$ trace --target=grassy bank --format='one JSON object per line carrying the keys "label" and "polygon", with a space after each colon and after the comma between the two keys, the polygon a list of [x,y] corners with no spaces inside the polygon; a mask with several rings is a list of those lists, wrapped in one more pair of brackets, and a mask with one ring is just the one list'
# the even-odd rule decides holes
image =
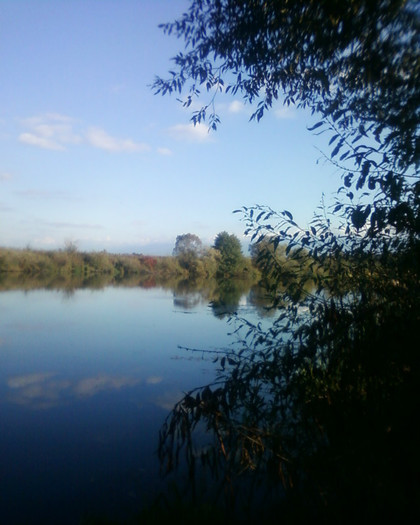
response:
{"label": "grassy bank", "polygon": [[[139,254],[114,254],[106,252],[80,252],[75,249],[49,251],[26,249],[0,248],[0,289],[12,289],[16,287],[30,289],[42,287],[57,288],[103,287],[107,285],[122,283],[126,285],[149,287],[160,286],[175,288],[179,282],[190,281],[203,286],[218,275],[219,261],[215,250],[210,249],[188,266],[176,256],[151,256]],[[256,283],[261,277],[249,258],[243,258],[243,262],[234,274],[229,277]]]}
{"label": "grassy bank", "polygon": [[46,251],[37,250],[0,248],[0,273],[13,274],[23,276],[55,275],[64,277],[73,276],[89,277],[95,275],[109,275],[121,277],[132,275],[152,275],[156,276],[175,275],[183,275],[185,272],[173,257],[154,257],[135,254],[112,254],[105,252],[79,252],[75,250],[68,250]]}

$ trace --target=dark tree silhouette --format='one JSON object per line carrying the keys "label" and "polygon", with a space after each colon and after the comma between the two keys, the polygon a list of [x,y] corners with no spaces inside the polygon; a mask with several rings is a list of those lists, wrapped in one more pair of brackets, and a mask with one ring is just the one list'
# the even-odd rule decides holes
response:
{"label": "dark tree silhouette", "polygon": [[[167,80],[157,78],[153,86],[158,93],[184,92],[187,107],[203,88],[211,94],[211,101],[191,117],[195,123],[206,119],[214,130],[220,121],[214,110],[214,95],[226,93],[241,94],[247,102],[257,104],[252,118],[259,120],[276,99],[310,109],[321,119],[310,129],[330,134],[330,161],[340,167],[343,177],[332,209],[321,208],[307,228],[299,227],[289,210],[278,212],[260,205],[238,209],[254,244],[263,246],[259,259],[270,284],[278,316],[268,330],[242,319],[238,346],[225,353],[215,352],[220,374],[214,383],[188,393],[174,408],[162,430],[159,451],[162,462],[172,469],[183,451],[193,474],[197,458],[233,490],[246,472],[267,489],[281,485],[284,493],[266,507],[294,520],[320,519],[343,523],[360,519],[407,518],[418,511],[419,431],[415,423],[420,391],[418,333],[420,322],[419,264],[420,260],[419,103],[420,84],[419,5],[415,1],[220,0],[193,0],[188,11],[177,21],[163,25],[164,31],[185,39],[186,50],[174,57],[175,67]],[[204,423],[210,443],[199,451],[195,447],[196,430]],[[282,245],[289,264],[274,256]],[[308,290],[308,268],[314,287]],[[261,518],[264,508],[259,503],[256,507]]]}

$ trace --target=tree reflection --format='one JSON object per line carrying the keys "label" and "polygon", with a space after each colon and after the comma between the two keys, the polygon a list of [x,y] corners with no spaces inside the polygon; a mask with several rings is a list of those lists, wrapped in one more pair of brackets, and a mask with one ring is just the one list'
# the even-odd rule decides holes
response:
{"label": "tree reflection", "polygon": [[[242,319],[238,334],[243,334],[235,348],[212,353],[219,366],[219,374],[213,383],[189,392],[176,404],[161,431],[159,451],[160,460],[168,472],[185,463],[193,487],[203,467],[216,488],[214,494],[228,496],[227,505],[236,506],[241,495],[256,513],[261,513],[263,497],[268,501],[266,509],[297,520],[309,518],[339,522],[352,521],[363,515],[369,518],[384,517],[391,513],[402,516],[416,508],[419,491],[416,475],[419,466],[418,433],[413,427],[418,396],[418,358],[412,342],[417,330],[418,301],[412,294],[416,282],[401,287],[382,276],[376,280],[370,276],[370,295],[355,298],[350,294],[319,299],[317,309],[308,311],[300,300],[299,308],[293,303],[283,308],[269,329]],[[417,306],[407,312],[406,304]]]}
{"label": "tree reflection", "polygon": [[217,293],[214,298],[210,303],[213,314],[220,319],[226,318],[236,313],[241,299],[249,290],[249,287],[246,282],[234,280],[225,280],[221,281],[218,281]]}
{"label": "tree reflection", "polygon": [[188,280],[180,280],[173,289],[173,303],[175,308],[186,310],[192,310],[201,304],[208,304],[214,316],[220,319],[227,319],[236,314],[240,306],[249,305],[256,309],[258,317],[264,317],[273,315],[273,311],[268,308],[269,303],[269,299],[262,288],[245,280],[228,279],[224,280],[220,279],[209,279],[205,283]]}

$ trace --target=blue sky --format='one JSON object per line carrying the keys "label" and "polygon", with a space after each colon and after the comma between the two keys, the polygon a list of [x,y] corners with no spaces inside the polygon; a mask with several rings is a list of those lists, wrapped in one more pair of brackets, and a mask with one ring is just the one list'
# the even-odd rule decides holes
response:
{"label": "blue sky", "polygon": [[324,192],[328,195],[339,186],[339,177],[333,167],[317,161],[321,156],[317,148],[326,149],[325,140],[310,133],[306,128],[314,122],[307,114],[278,105],[258,124],[248,122],[251,110],[237,98],[221,95],[215,99],[222,123],[218,131],[209,133],[205,126],[193,127],[189,121],[191,114],[178,103],[175,96],[155,96],[149,87],[156,75],[164,76],[171,66],[170,59],[184,44],[173,37],[168,37],[157,27],[159,23],[173,20],[186,9],[188,2],[179,0],[0,0],[0,246],[48,249],[63,248],[66,241],[74,241],[81,250],[159,254],[171,253],[177,235],[190,232],[199,236],[209,246],[218,232],[225,230],[243,239],[244,225],[232,211],[244,205],[264,204],[279,210],[288,209],[302,225],[308,223]]}

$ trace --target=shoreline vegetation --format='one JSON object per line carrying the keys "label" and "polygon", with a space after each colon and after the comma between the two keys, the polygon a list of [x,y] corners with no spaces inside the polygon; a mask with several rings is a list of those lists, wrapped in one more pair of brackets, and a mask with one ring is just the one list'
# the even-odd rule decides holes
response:
{"label": "shoreline vegetation", "polygon": [[[102,289],[109,286],[116,286],[150,288],[157,287],[173,291],[176,303],[188,310],[198,302],[211,303],[215,316],[224,317],[234,310],[244,293],[263,316],[272,316],[275,310],[266,308],[285,286],[294,281],[297,294],[310,292],[324,272],[319,266],[315,267],[308,258],[302,273],[302,265],[297,264],[296,255],[293,251],[286,255],[284,247],[278,246],[274,249],[268,242],[250,246],[250,256],[244,256],[239,250],[235,259],[213,247],[202,248],[198,251],[184,250],[174,250],[174,255],[154,256],[139,254],[119,254],[104,252],[82,252],[72,243],[62,249],[52,250],[25,249],[0,247],[0,291],[21,290],[27,291],[43,289],[56,290],[71,294],[78,289]],[[266,263],[269,254],[271,263],[276,260],[275,266]],[[283,283],[278,278],[279,270],[283,275]]]}
{"label": "shoreline vegetation", "polygon": [[[4,282],[15,283],[20,286],[26,283],[38,281],[41,286],[57,286],[70,282],[77,286],[101,286],[131,282],[146,287],[160,286],[169,287],[180,281],[187,281],[196,289],[206,284],[210,280],[216,280],[220,283],[235,280],[247,281],[254,284],[259,283],[275,293],[287,282],[294,281],[299,282],[299,287],[325,273],[323,266],[315,263],[305,250],[291,250],[271,239],[249,245],[249,256],[244,256],[239,238],[224,231],[217,235],[213,246],[205,247],[198,236],[190,233],[177,236],[172,255],[163,256],[145,255],[141,253],[124,254],[101,251],[80,251],[75,243],[67,241],[62,249],[48,250],[25,248],[0,247],[0,290],[4,289]],[[279,271],[283,279],[279,279]]]}
{"label": "shoreline vegetation", "polygon": [[[183,243],[191,234],[178,236],[173,255],[155,256],[138,253],[126,254],[110,253],[106,251],[79,251],[73,243],[66,244],[63,249],[50,250],[0,247],[0,292],[15,289],[31,290],[40,288],[74,290],[80,288],[103,288],[107,286],[139,286],[143,288],[161,287],[184,293],[198,290],[204,296],[211,298],[220,291],[234,287],[236,291],[244,293],[254,287],[263,289],[266,296],[278,306],[277,300],[285,288],[293,287],[295,296],[306,294],[321,283],[328,288],[328,275],[341,275],[341,286],[345,287],[349,277],[346,271],[349,261],[329,257],[322,262],[313,260],[305,250],[290,250],[269,240],[250,245],[250,256],[244,256],[235,237],[222,232],[228,242],[227,246],[192,249],[190,244],[179,246],[179,238]],[[233,248],[229,243],[235,240]]]}
{"label": "shoreline vegetation", "polygon": [[258,284],[263,284],[275,293],[278,291],[279,280],[275,270],[281,267],[288,280],[298,278],[299,282],[312,280],[320,268],[315,269],[308,258],[303,276],[301,260],[296,266],[295,251],[288,253],[284,246],[274,246],[269,242],[250,245],[249,256],[244,256],[239,238],[224,231],[217,235],[213,246],[205,247],[198,236],[188,233],[177,236],[172,255],[162,256],[145,255],[140,253],[122,254],[99,251],[80,251],[74,242],[67,241],[62,249],[50,250],[23,248],[0,247],[0,291],[12,288],[31,289],[43,287],[48,288],[70,288],[89,287],[100,288],[111,285],[117,285],[151,287],[178,288],[180,283],[195,290],[208,288],[211,281],[217,282],[217,287],[233,281],[247,283],[248,287]]}
{"label": "shoreline vegetation", "polygon": [[153,256],[134,253],[130,254],[117,254],[104,251],[96,252],[79,252],[73,245],[63,249],[51,250],[24,249],[0,247],[0,291],[18,288],[25,289],[42,288],[72,288],[87,287],[100,288],[110,285],[123,284],[129,286],[155,287],[174,287],[180,282],[188,281],[198,288],[204,286],[211,280],[235,279],[255,284],[261,279],[260,273],[250,257],[242,257],[240,262],[232,271],[220,274],[220,256],[214,248],[209,248],[192,260],[190,264],[185,264],[179,256]]}

